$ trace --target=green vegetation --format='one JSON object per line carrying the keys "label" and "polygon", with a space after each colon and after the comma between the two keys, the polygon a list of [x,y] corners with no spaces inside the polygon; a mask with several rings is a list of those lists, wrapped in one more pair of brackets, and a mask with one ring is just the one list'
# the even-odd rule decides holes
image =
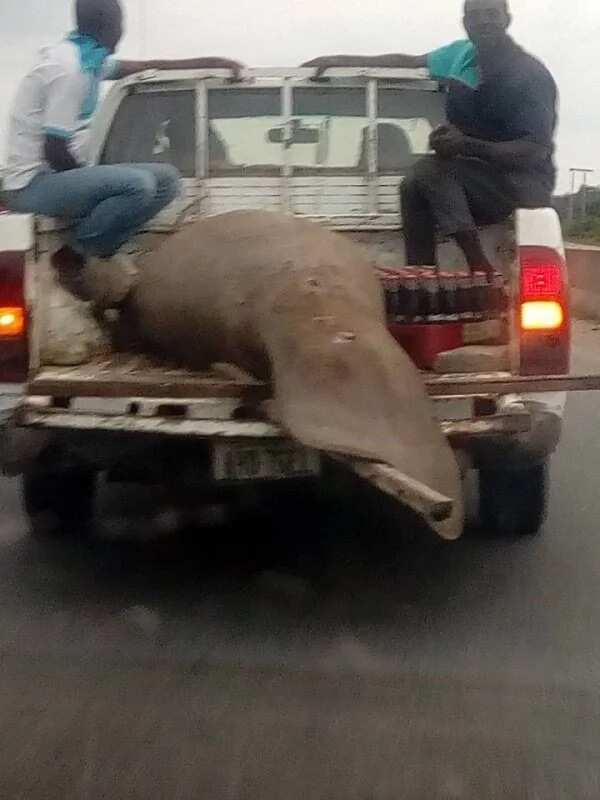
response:
{"label": "green vegetation", "polygon": [[[586,214],[583,216],[577,215],[577,217],[573,222],[564,224],[564,235],[566,239],[578,242],[600,245],[600,193],[596,190],[588,191],[588,201]],[[577,214],[577,207],[579,204],[579,197],[575,197],[575,209]]]}

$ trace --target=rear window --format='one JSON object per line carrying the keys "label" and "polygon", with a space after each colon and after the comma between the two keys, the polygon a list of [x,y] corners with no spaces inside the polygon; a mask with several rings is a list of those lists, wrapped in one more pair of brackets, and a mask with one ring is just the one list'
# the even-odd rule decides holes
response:
{"label": "rear window", "polygon": [[368,128],[368,120],[366,110],[366,91],[362,88],[320,88],[297,88],[293,95],[293,136],[291,144],[291,160],[295,175],[365,175],[367,171],[367,161],[366,148]]}
{"label": "rear window", "polygon": [[102,164],[141,163],[169,163],[176,167],[184,177],[193,178],[195,174],[196,148],[195,94],[193,90],[174,91],[146,91],[128,95],[121,103],[110,130],[101,159]]}
{"label": "rear window", "polygon": [[430,135],[434,128],[444,122],[444,107],[443,96],[438,93],[389,88],[380,88],[378,95],[378,173],[383,174],[405,174],[416,160],[428,152]]}
{"label": "rear window", "polygon": [[208,91],[208,114],[209,176],[276,176],[280,174],[283,161],[283,139],[276,134],[282,123],[281,93],[278,88],[270,89],[216,89]]}
{"label": "rear window", "polygon": [[[286,130],[283,116],[280,89],[227,89],[208,90],[209,141],[209,176],[279,176],[287,154],[294,175],[366,175],[368,171],[368,154],[367,149],[369,126],[366,89],[362,87],[313,87],[294,88],[292,105],[291,138],[285,143]],[[380,174],[404,174],[419,156],[427,152],[430,132],[443,121],[443,99],[438,93],[381,87],[378,94],[378,168]]]}
{"label": "rear window", "polygon": [[[317,84],[293,88],[291,130],[287,131],[282,105],[281,86],[209,88],[207,94],[207,129],[204,136],[208,143],[208,176],[233,178],[262,177],[280,178],[285,163],[290,164],[292,176],[354,176],[362,179],[368,176],[369,120],[367,110],[367,90],[365,86],[327,86]],[[184,177],[193,178],[200,159],[195,156],[198,143],[195,88],[171,89],[158,85],[127,95],[120,105],[107,138],[101,162],[105,164],[157,162],[169,163],[177,167]],[[444,121],[444,97],[441,93],[389,86],[377,88],[377,169],[380,176],[403,176],[429,148],[429,136],[434,127]]]}

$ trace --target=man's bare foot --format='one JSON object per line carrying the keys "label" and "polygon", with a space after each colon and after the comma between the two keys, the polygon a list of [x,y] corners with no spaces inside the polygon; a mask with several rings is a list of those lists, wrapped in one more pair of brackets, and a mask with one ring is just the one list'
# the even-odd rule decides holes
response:
{"label": "man's bare foot", "polygon": [[51,256],[51,262],[56,272],[60,284],[65,290],[79,299],[84,300],[90,300],[86,297],[82,281],[82,273],[85,266],[85,260],[82,256],[66,244]]}

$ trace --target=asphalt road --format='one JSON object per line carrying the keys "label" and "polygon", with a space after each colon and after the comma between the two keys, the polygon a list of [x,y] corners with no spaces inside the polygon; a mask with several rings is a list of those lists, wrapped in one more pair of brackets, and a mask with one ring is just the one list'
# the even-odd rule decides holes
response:
{"label": "asphalt road", "polygon": [[[100,536],[90,542],[42,543],[28,538],[15,482],[2,481],[0,491],[0,798],[31,800],[123,798],[139,800],[411,800],[415,798],[529,798],[542,800],[600,798],[600,532],[599,449],[600,397],[591,394],[571,396],[563,442],[554,462],[549,520],[540,539],[518,542],[471,538],[442,547],[404,530],[383,536],[375,521],[359,534],[310,526],[300,530],[290,518],[260,538],[250,524],[232,529],[170,531],[174,522],[146,491],[106,492]],[[600,333],[580,324],[576,359],[581,370],[600,370]]]}

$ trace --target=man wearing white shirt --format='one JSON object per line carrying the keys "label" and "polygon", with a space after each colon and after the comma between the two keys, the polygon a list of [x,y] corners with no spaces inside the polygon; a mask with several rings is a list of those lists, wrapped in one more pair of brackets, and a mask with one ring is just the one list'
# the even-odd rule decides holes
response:
{"label": "man wearing white shirt", "polygon": [[174,200],[179,191],[180,176],[176,169],[169,164],[140,164],[87,166],[84,159],[86,134],[98,103],[101,80],[119,79],[146,69],[181,69],[228,68],[236,78],[241,67],[237,62],[219,58],[203,58],[174,61],[119,62],[113,55],[123,33],[123,13],[119,0],[76,0],[77,29],[58,44],[43,49],[41,59],[21,83],[10,117],[7,168],[4,181],[7,204],[12,211],[64,218],[74,225],[72,241],[54,256],[54,263],[61,274],[77,274],[89,256],[107,260],[148,221]]}

